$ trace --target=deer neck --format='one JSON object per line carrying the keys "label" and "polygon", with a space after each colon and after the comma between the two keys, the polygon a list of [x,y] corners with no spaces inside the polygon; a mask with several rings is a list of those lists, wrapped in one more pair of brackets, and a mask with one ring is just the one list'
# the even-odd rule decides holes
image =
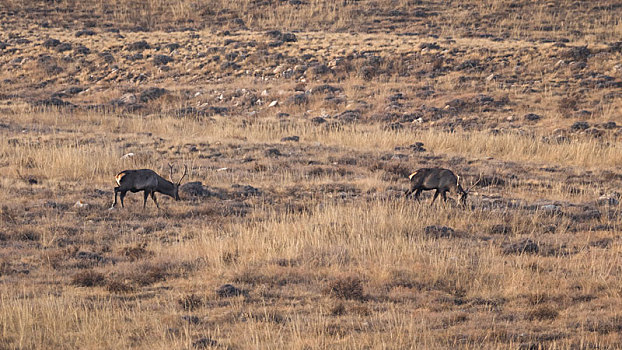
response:
{"label": "deer neck", "polygon": [[177,188],[176,184],[164,179],[161,179],[158,183],[158,187],[157,191],[161,193],[169,196],[175,198],[176,186]]}

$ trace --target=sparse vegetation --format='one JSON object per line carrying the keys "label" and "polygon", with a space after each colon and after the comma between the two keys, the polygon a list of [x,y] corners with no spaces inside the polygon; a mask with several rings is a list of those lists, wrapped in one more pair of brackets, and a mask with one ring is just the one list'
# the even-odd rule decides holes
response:
{"label": "sparse vegetation", "polygon": [[[622,342],[621,293],[621,213],[622,57],[620,5],[613,1],[366,1],[101,1],[97,2],[0,0],[0,349],[247,348],[311,349],[320,348],[505,348],[538,349],[615,348]],[[160,208],[141,209],[142,194],[127,194],[125,210],[108,210],[113,200],[114,175],[125,169],[152,169],[162,176],[168,174],[167,163],[188,164],[188,183],[181,185],[179,203],[161,195]],[[430,207],[432,193],[424,193],[421,203],[404,198],[410,173],[424,167],[444,167],[458,175],[465,189],[475,184],[464,207],[454,198]]]}

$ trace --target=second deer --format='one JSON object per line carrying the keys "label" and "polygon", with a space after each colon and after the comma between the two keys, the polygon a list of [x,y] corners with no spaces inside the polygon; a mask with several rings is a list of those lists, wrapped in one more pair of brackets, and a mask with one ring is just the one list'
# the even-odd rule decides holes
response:
{"label": "second deer", "polygon": [[176,201],[180,200],[179,193],[179,187],[183,178],[187,175],[187,166],[184,166],[185,170],[181,178],[176,182],[173,181],[173,166],[169,164],[170,170],[170,176],[171,182],[165,179],[152,170],[148,169],[125,170],[116,175],[115,179],[118,186],[114,188],[114,201],[110,210],[116,206],[118,193],[120,193],[121,206],[124,207],[124,197],[128,191],[133,193],[143,191],[144,193],[143,209],[145,208],[147,199],[149,194],[159,210],[159,205],[156,199],[155,193],[157,192],[173,197]]}
{"label": "second deer", "polygon": [[411,184],[411,188],[406,191],[406,197],[410,196],[414,191],[414,198],[418,200],[420,193],[424,190],[436,190],[431,203],[432,205],[440,193],[444,201],[447,201],[446,192],[453,192],[460,196],[460,200],[465,206],[469,190],[477,184],[476,182],[468,191],[463,189],[459,182],[459,176],[456,175],[450,170],[442,168],[423,168],[416,171],[409,176]]}

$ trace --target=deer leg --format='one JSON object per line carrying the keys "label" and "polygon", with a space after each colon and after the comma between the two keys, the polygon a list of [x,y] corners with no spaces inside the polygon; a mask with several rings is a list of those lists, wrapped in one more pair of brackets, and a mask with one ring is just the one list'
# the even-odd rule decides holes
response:
{"label": "deer leg", "polygon": [[432,206],[434,202],[438,196],[440,192],[438,189],[437,189],[433,197],[433,199],[431,203]]}
{"label": "deer leg", "polygon": [[419,200],[419,197],[422,191],[423,190],[420,189],[416,190],[416,191],[414,195],[414,199],[416,200]]}
{"label": "deer leg", "polygon": [[126,194],[126,191],[120,191],[120,199],[122,207],[123,209],[124,207],[124,198]]}
{"label": "deer leg", "polygon": [[158,209],[160,209],[159,205],[156,199],[155,192],[151,192],[151,197],[156,205]]}
{"label": "deer leg", "polygon": [[144,193],[144,198],[143,207],[143,211],[146,207],[146,202],[148,197],[150,193],[149,191],[145,190]]}
{"label": "deer leg", "polygon": [[115,187],[114,190],[114,200],[112,205],[110,209],[114,208],[115,207],[117,203],[118,187]]}
{"label": "deer leg", "polygon": [[441,195],[445,203],[447,201],[446,192],[448,191],[443,191],[442,190]]}

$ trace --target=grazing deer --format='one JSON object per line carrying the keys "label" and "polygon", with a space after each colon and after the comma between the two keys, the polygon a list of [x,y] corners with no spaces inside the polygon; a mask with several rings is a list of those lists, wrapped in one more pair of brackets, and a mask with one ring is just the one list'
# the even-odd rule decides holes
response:
{"label": "grazing deer", "polygon": [[170,170],[170,176],[171,182],[160,176],[152,170],[148,169],[129,170],[125,170],[116,175],[115,179],[118,185],[114,190],[115,197],[111,209],[115,207],[117,203],[117,195],[120,191],[120,198],[122,207],[124,207],[124,198],[127,191],[134,192],[144,191],[144,195],[143,210],[145,207],[148,196],[150,195],[159,210],[159,205],[156,199],[155,193],[158,192],[169,196],[178,201],[180,198],[178,192],[179,187],[182,180],[187,174],[187,165],[182,176],[177,182],[173,182],[173,166],[169,164]]}
{"label": "grazing deer", "polygon": [[444,201],[447,201],[446,192],[448,191],[452,191],[460,195],[460,199],[463,205],[466,205],[466,201],[469,190],[475,186],[477,182],[468,190],[464,190],[459,183],[459,176],[455,175],[451,170],[440,168],[423,168],[416,171],[409,176],[411,184],[411,188],[406,191],[406,197],[410,196],[414,191],[414,198],[418,200],[420,193],[424,190],[436,190],[431,205],[432,205],[440,193]]}

